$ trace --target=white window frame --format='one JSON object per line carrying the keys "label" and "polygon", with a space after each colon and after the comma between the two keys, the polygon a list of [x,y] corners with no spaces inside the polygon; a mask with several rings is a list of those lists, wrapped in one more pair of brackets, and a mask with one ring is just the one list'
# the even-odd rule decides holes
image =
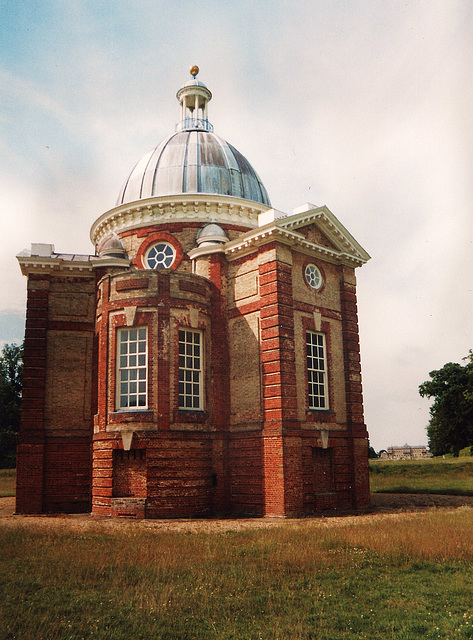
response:
{"label": "white window frame", "polygon": [[[204,355],[204,338],[203,331],[186,327],[180,327],[178,331],[178,357],[179,361],[178,388],[178,404],[179,410],[186,411],[200,411],[204,410],[203,393]],[[198,335],[198,341],[194,340]]]}
{"label": "white window frame", "polygon": [[308,330],[306,332],[306,360],[308,384],[308,401],[310,410],[329,410],[328,374],[326,344],[326,337],[325,333]]}
{"label": "white window frame", "polygon": [[316,291],[320,290],[324,283],[322,274],[319,268],[313,263],[309,263],[306,267],[304,273],[306,282],[310,288]]}
{"label": "white window frame", "polygon": [[[175,260],[176,256],[176,249],[169,241],[162,240],[152,244],[146,251],[144,259],[144,262],[147,268],[155,270],[158,269],[170,269]],[[159,246],[161,249],[157,256],[150,257],[150,253],[155,252]],[[149,263],[150,259],[154,262],[154,267]]]}
{"label": "white window frame", "polygon": [[122,327],[117,329],[116,364],[116,411],[140,411],[148,409],[148,334],[147,327],[140,326],[136,327]]}

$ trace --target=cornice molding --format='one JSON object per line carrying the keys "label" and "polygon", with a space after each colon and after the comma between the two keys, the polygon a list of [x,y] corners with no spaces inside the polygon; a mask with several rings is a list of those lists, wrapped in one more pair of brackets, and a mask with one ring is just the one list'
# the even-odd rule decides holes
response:
{"label": "cornice molding", "polygon": [[128,269],[131,263],[129,259],[111,258],[98,258],[95,256],[88,256],[87,260],[80,261],[63,259],[60,255],[52,257],[26,256],[19,255],[17,258],[23,275],[27,276],[33,273],[46,273],[50,274],[57,273],[66,273],[69,275],[77,275],[82,276],[92,274],[96,268],[115,268]]}
{"label": "cornice molding", "polygon": [[91,261],[74,261],[66,260],[56,257],[31,257],[17,256],[18,261],[23,275],[27,276],[33,273],[66,273],[69,275],[88,275],[93,273],[94,265]]}
{"label": "cornice molding", "polygon": [[255,202],[228,196],[200,194],[180,194],[175,196],[162,196],[145,199],[118,206],[108,211],[98,218],[92,226],[90,234],[91,239],[95,246],[99,245],[109,235],[147,226],[171,222],[192,222],[196,221],[206,223],[229,224],[246,227],[250,229],[257,227],[259,214],[269,209],[268,206]]}

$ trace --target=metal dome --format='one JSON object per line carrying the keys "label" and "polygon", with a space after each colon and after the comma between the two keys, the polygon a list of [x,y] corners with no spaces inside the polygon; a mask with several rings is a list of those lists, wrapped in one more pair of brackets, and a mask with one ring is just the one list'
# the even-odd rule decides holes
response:
{"label": "metal dome", "polygon": [[227,142],[213,133],[213,128],[207,117],[207,105],[213,96],[206,86],[195,77],[199,71],[198,66],[193,66],[190,71],[193,78],[176,92],[181,108],[181,120],[176,127],[177,132],[171,135],[142,157],[129,176],[118,198],[117,206],[152,197],[186,194],[206,194],[230,196],[248,200],[271,206],[266,190],[257,174],[246,158]]}
{"label": "metal dome", "polygon": [[100,257],[108,257],[125,258],[127,257],[127,253],[122,241],[118,235],[114,233],[107,237],[99,249],[98,253]]}
{"label": "metal dome", "polygon": [[195,129],[180,131],[169,136],[154,149],[142,157],[130,174],[118,198],[117,205],[157,196],[188,194],[213,194],[237,197],[271,206],[266,189],[248,160],[231,145],[211,132]]}
{"label": "metal dome", "polygon": [[201,228],[198,232],[196,236],[196,242],[197,246],[204,246],[220,244],[225,243],[229,240],[228,236],[226,232],[219,224],[213,223],[208,223]]}

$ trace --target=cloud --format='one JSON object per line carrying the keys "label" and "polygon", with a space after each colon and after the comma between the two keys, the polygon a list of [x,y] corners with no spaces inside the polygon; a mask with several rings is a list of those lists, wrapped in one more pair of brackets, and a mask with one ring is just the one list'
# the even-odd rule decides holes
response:
{"label": "cloud", "polygon": [[53,242],[58,250],[87,253],[92,250],[88,235],[91,223],[114,204],[121,185],[138,159],[171,131],[179,116],[175,92],[186,79],[189,65],[197,63],[201,69],[200,77],[214,93],[209,112],[217,134],[229,140],[251,161],[265,183],[274,206],[287,212],[306,201],[327,205],[374,258],[358,274],[360,320],[366,416],[373,447],[424,443],[429,403],[418,396],[417,388],[431,370],[450,360],[459,361],[471,346],[472,327],[473,163],[473,6],[468,0],[369,1],[321,0],[316,3],[290,3],[274,0],[260,5],[249,0],[173,4],[148,0],[93,3],[34,3],[27,1],[7,7],[0,51],[0,80],[2,84],[0,149],[1,281],[0,314],[22,314],[26,285],[13,256],[32,242]]}

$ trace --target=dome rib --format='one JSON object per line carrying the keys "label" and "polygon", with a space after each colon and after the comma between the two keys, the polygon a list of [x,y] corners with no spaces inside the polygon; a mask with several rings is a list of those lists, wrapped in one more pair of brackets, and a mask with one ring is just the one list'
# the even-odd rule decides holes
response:
{"label": "dome rib", "polygon": [[171,135],[144,156],[135,166],[122,189],[117,205],[157,196],[178,195],[186,193],[221,195],[246,199],[271,206],[267,193],[259,177],[249,162],[238,150],[221,138],[209,131],[193,129],[179,131]]}

